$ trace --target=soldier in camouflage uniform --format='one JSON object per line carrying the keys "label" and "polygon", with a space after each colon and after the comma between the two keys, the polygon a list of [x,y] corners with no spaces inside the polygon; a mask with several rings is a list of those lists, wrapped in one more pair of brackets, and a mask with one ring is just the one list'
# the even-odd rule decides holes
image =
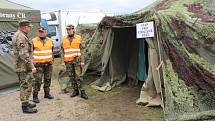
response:
{"label": "soldier in camouflage uniform", "polygon": [[85,99],[88,99],[88,97],[85,92],[84,88],[83,88],[81,83],[82,83],[80,78],[76,73],[75,69],[76,59],[80,57],[81,53],[80,52],[80,47],[81,37],[79,35],[75,34],[74,27],[73,25],[67,25],[66,29],[68,34],[69,35],[64,36],[62,40],[62,44],[64,60],[66,67],[66,71],[70,78],[70,81],[72,85],[72,92],[71,97],[75,97],[75,96],[79,95],[79,90],[80,92],[80,96]]}
{"label": "soldier in camouflage uniform", "polygon": [[32,43],[30,39],[28,38],[27,34],[29,33],[31,25],[29,21],[27,20],[21,20],[19,24],[20,28],[14,35],[13,40],[12,38],[13,49],[15,57],[15,65],[16,71],[20,85],[20,98],[22,105],[22,109],[23,113],[36,113],[37,111],[38,110],[33,107],[36,107],[36,104],[33,104],[29,103],[29,98],[31,94],[32,90],[33,74],[34,73],[36,72],[36,68],[35,68],[33,63],[31,59],[32,57]]}
{"label": "soldier in camouflage uniform", "polygon": [[33,39],[33,60],[35,64],[37,71],[34,75],[35,79],[33,86],[33,102],[38,103],[40,102],[38,98],[38,93],[40,90],[42,82],[43,80],[44,84],[43,86],[44,92],[44,98],[51,99],[55,98],[54,97],[50,95],[50,89],[52,72],[53,56],[53,42],[51,38],[47,37],[46,36],[46,32],[45,28],[41,27],[38,30],[38,36],[34,38]]}

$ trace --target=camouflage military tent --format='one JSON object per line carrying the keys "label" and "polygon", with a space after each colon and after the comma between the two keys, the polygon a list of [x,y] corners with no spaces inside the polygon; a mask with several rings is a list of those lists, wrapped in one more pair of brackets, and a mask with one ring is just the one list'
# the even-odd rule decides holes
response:
{"label": "camouflage military tent", "polygon": [[[158,54],[155,59],[147,60],[156,66],[162,61],[164,62],[159,71],[159,78],[162,82],[161,84],[164,102],[164,109],[166,120],[197,120],[215,118],[215,33],[215,0],[158,0],[153,4],[135,13],[129,15],[113,17],[104,17],[99,25],[96,34],[92,37],[102,41],[100,47],[90,51],[98,54],[99,62],[97,58],[97,64],[103,65],[101,66],[102,73],[101,78],[93,83],[93,87],[99,90],[106,91],[111,89],[115,86],[120,84],[126,80],[131,80],[135,83],[137,82],[138,62],[138,55],[140,50],[138,44],[144,44],[140,41],[146,41],[145,46],[152,44]],[[153,21],[155,25],[155,37],[142,40],[138,40],[135,35],[136,31],[136,24],[149,21]],[[92,58],[90,62],[95,63]],[[153,72],[147,74],[153,74]]]}
{"label": "camouflage military tent", "polygon": [[[40,11],[15,3],[11,2],[7,0],[0,0],[0,47],[0,89],[13,85],[17,83],[17,78],[15,72],[13,61],[14,61],[13,57],[12,46],[12,41],[11,37],[12,37],[15,31],[17,31],[18,27],[18,21],[21,19],[27,19],[32,21],[34,26],[34,28],[37,28],[39,24],[40,20]],[[34,30],[30,33],[30,37],[31,37],[36,34],[36,29],[33,29]]]}

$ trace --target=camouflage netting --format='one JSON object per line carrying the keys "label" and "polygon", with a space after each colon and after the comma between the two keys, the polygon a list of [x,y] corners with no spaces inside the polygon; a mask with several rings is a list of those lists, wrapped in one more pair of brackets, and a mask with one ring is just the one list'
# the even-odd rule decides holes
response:
{"label": "camouflage netting", "polygon": [[[83,69],[83,73],[86,73],[87,70],[86,69],[92,73],[96,73],[101,71],[101,63],[97,63],[101,60],[101,52],[96,52],[97,50],[97,48],[101,48],[102,42],[100,39],[97,39],[98,32],[96,32],[97,28],[97,24],[81,24],[77,26],[77,29],[76,33],[80,35],[82,38],[81,44],[82,46],[81,52],[82,54],[82,59],[86,65]],[[95,61],[92,61],[93,60]]]}
{"label": "camouflage netting", "polygon": [[[112,31],[116,28],[125,28],[135,26],[134,24],[149,21],[154,21],[156,28],[156,37],[153,41],[157,41],[159,45],[156,49],[161,56],[161,58],[164,62],[161,73],[164,103],[164,111],[167,120],[195,120],[210,119],[215,117],[215,0],[157,0],[154,4],[132,14],[124,16],[108,17],[104,17],[100,23],[96,32],[92,40],[98,39],[97,41],[106,39],[113,34],[101,34]],[[95,84],[107,83],[102,77],[109,77],[107,73],[103,73],[110,67],[103,65],[101,80]],[[107,41],[103,41],[103,45],[92,52],[98,52],[102,59],[104,58],[104,44],[107,44]],[[110,60],[97,60],[93,63],[102,64],[107,64],[110,62],[103,63]],[[113,77],[109,85],[112,89],[116,83]]]}

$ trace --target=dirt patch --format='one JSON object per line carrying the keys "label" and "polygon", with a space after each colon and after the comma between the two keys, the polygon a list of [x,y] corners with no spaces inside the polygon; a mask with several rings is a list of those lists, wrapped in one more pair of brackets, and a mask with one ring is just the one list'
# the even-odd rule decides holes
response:
{"label": "dirt patch", "polygon": [[43,93],[39,93],[41,102],[37,105],[38,113],[36,114],[22,114],[21,110],[19,98],[19,92],[8,94],[0,97],[0,106],[5,108],[0,108],[0,120],[3,121],[15,121],[13,120],[20,121],[160,121],[164,120],[162,110],[161,108],[145,108],[141,106],[136,105],[135,102],[139,95],[139,88],[127,88],[122,91],[117,91],[106,93],[101,94],[97,96],[92,97],[88,100],[84,100],[79,97],[71,98],[66,94],[58,93],[58,89],[54,90],[54,87],[52,87],[52,93],[56,98],[53,100],[43,99]]}
{"label": "dirt patch", "polygon": [[136,100],[139,96],[139,88],[129,88],[121,92],[115,92],[110,95],[105,95],[107,94],[98,97],[92,100],[89,104],[93,112],[97,112],[101,115],[98,115],[100,120],[103,121],[159,121],[163,120],[162,108],[145,108],[141,106],[136,105],[135,102]]}

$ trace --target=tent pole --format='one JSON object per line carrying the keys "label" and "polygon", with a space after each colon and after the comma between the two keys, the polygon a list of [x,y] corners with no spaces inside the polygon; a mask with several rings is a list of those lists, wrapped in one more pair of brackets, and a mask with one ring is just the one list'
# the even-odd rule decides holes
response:
{"label": "tent pole", "polygon": [[[161,97],[163,105],[162,103],[161,105],[163,108],[164,111],[164,100],[163,96],[165,96],[164,93],[165,95],[164,90],[165,92],[164,88],[163,90],[164,84],[163,76],[160,76],[164,73],[162,73],[163,67],[163,62],[161,54],[160,40],[160,36],[159,35],[157,26],[155,22],[156,21],[154,21],[156,36],[158,48],[159,60],[159,66],[157,68],[158,73],[161,83],[160,82],[161,90]],[[160,70],[161,67],[161,72]]]}

